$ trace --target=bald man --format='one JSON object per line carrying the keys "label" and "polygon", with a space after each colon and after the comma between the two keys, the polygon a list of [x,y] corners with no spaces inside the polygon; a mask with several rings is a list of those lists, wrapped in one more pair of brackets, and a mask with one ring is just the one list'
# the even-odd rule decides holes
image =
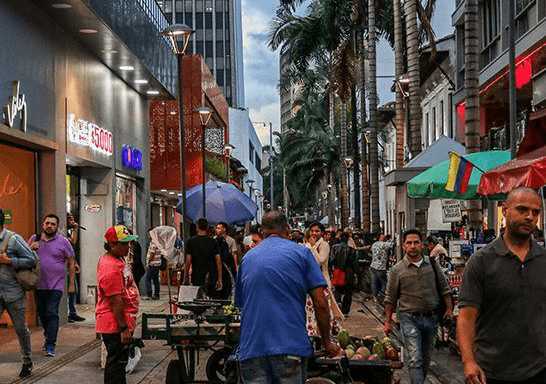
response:
{"label": "bald man", "polygon": [[460,309],[457,324],[457,334],[465,376],[465,384],[485,383],[490,384],[510,383],[531,384],[546,383],[546,250],[539,246],[532,238],[542,208],[540,195],[534,190],[526,187],[518,187],[510,192],[502,208],[502,212],[506,220],[506,230],[504,234],[474,254],[466,264],[459,300]]}

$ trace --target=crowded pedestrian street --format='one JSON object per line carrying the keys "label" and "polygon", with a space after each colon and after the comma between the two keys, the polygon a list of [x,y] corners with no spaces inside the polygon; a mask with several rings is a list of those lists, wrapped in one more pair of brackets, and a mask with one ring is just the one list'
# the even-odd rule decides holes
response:
{"label": "crowded pedestrian street", "polygon": [[0,383],[191,384],[546,384],[546,0],[0,0],[0,367]]}
{"label": "crowded pedestrian street", "polygon": [[[60,329],[57,356],[53,361],[41,354],[41,331],[37,328],[31,330],[35,368],[31,377],[22,380],[17,377],[20,367],[17,357],[19,347],[14,333],[7,329],[0,329],[0,339],[3,340],[0,355],[0,382],[18,384],[52,384],[73,382],[78,383],[102,383],[103,370],[101,366],[101,342],[95,335],[93,307],[81,303],[78,307],[78,313],[90,320],[82,322],[64,324]],[[128,384],[164,384],[168,363],[176,357],[176,353],[162,340],[145,340],[145,347],[141,349],[142,356],[132,372],[127,377]],[[355,295],[354,304],[349,317],[341,324],[352,335],[359,337],[382,334],[384,316],[382,307],[373,302],[371,295],[359,293]],[[453,384],[462,382],[463,378],[459,356],[451,351],[445,346],[440,346],[436,352],[431,367],[431,374],[427,382],[433,384]],[[139,310],[143,313],[168,313],[167,296],[157,301],[144,301]],[[196,380],[207,380],[205,370],[206,362],[210,355],[211,351],[200,352],[196,373]],[[393,379],[407,382],[407,373],[402,369],[395,369]],[[398,345],[402,345],[398,335],[395,340]],[[162,291],[167,292],[167,286],[161,286]]]}

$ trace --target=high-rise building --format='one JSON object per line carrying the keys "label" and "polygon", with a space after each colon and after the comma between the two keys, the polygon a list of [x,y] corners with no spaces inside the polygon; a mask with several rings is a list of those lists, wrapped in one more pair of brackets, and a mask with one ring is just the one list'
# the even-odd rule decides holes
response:
{"label": "high-rise building", "polygon": [[185,24],[192,28],[195,32],[190,41],[187,52],[189,54],[199,54],[203,56],[217,83],[221,89],[229,105],[234,108],[244,107],[243,57],[241,0],[156,0],[163,10],[168,20],[173,23]]}

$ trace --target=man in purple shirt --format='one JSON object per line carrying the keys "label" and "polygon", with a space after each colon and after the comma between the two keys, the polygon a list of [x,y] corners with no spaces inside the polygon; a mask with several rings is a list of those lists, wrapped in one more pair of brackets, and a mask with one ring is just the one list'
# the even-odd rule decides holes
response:
{"label": "man in purple shirt", "polygon": [[45,340],[44,347],[45,355],[49,357],[55,357],[55,349],[59,325],[59,305],[63,293],[65,282],[65,274],[66,264],[68,264],[69,275],[68,284],[68,293],[72,293],[75,289],[74,284],[75,267],[73,250],[68,240],[64,237],[57,234],[59,223],[59,219],[57,215],[53,214],[48,214],[45,218],[42,225],[43,232],[38,240],[34,234],[29,240],[29,245],[39,256],[41,267],[41,277],[39,286],[35,294],[38,315],[44,329]]}

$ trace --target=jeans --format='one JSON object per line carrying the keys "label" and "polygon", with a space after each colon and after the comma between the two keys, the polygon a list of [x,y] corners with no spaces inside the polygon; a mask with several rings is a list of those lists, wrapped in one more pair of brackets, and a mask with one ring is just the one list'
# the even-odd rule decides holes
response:
{"label": "jeans", "polygon": [[69,317],[73,317],[77,316],[77,312],[76,305],[78,294],[78,285],[76,279],[74,282],[75,291],[72,293],[68,294]]}
{"label": "jeans", "polygon": [[379,270],[370,267],[371,275],[371,283],[372,293],[374,298],[378,298],[379,293],[384,295],[387,285],[387,275],[386,270]]}
{"label": "jeans", "polygon": [[340,304],[342,313],[345,315],[349,314],[352,303],[352,286],[348,285],[343,286],[334,286],[334,297],[337,303]]}
{"label": "jeans", "polygon": [[408,367],[410,380],[411,384],[423,384],[430,364],[433,348],[438,326],[438,315],[436,314],[429,317],[422,317],[411,314],[407,312],[400,312],[399,316],[404,345],[404,360]]}
{"label": "jeans", "polygon": [[159,298],[160,294],[160,283],[159,278],[160,266],[149,266],[147,270],[145,275],[146,291],[148,297],[152,297],[152,282],[153,280],[154,286],[154,294],[153,296]]}
{"label": "jeans", "polygon": [[46,347],[50,346],[55,348],[59,326],[59,305],[63,292],[59,290],[42,290],[38,289],[35,292],[38,316],[44,329],[45,343]]}
{"label": "jeans", "polygon": [[18,338],[21,353],[23,361],[23,363],[31,363],[31,344],[30,333],[26,323],[25,313],[26,309],[26,300],[24,294],[22,297],[9,303],[6,302],[2,299],[0,299],[0,318],[6,309],[11,319]]}
{"label": "jeans", "polygon": [[115,333],[113,334],[101,334],[102,338],[107,350],[107,356],[104,374],[104,384],[126,384],[126,374],[125,370],[128,362],[128,349],[121,341],[121,333]]}
{"label": "jeans", "polygon": [[240,362],[239,365],[244,384],[301,384],[305,383],[307,372],[307,358],[298,356],[286,355],[268,355],[260,357],[248,359]]}

